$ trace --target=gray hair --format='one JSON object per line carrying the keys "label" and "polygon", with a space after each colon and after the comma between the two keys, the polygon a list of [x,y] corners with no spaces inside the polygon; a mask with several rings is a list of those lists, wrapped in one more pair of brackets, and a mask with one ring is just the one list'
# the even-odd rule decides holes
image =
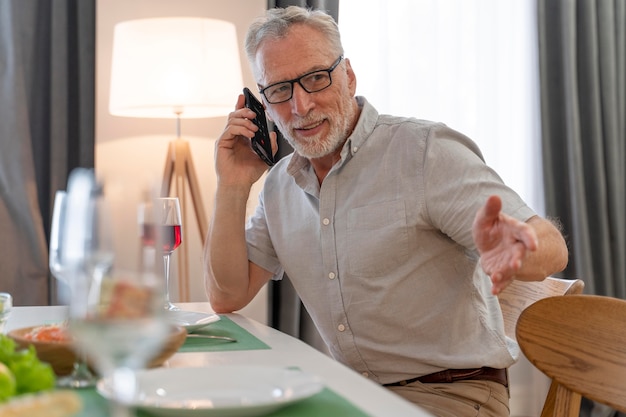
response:
{"label": "gray hair", "polygon": [[276,8],[268,9],[265,15],[256,19],[250,26],[247,33],[245,41],[245,50],[249,61],[254,62],[257,51],[263,41],[267,39],[277,39],[284,38],[292,25],[297,24],[302,24],[307,25],[319,31],[329,40],[331,47],[337,56],[344,54],[338,27],[334,19],[324,11],[308,9],[296,6],[290,6],[286,8]]}

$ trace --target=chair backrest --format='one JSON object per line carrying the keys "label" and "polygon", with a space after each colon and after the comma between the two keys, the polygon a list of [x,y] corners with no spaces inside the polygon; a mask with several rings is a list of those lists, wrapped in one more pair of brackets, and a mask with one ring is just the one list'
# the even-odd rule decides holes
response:
{"label": "chair backrest", "polygon": [[[514,340],[516,340],[515,330],[518,319],[523,310],[537,301],[548,297],[577,294],[582,294],[584,287],[584,282],[579,279],[570,280],[552,277],[548,277],[542,281],[513,281],[498,297],[504,320],[505,334]],[[541,414],[541,417],[547,417],[552,416],[554,408],[554,402],[557,386],[554,382],[551,382]]]}
{"label": "chair backrest", "polygon": [[572,280],[552,277],[548,277],[542,281],[513,281],[498,297],[504,320],[505,334],[514,340],[516,339],[515,332],[516,323],[522,311],[535,302],[543,298],[562,295],[581,294],[584,288],[584,282],[579,279]]}
{"label": "chair backrest", "polygon": [[579,415],[581,395],[626,413],[626,300],[592,295],[573,295],[566,297],[550,297],[536,302],[523,311],[519,318],[516,330],[517,339],[523,352],[532,364],[558,384],[556,392],[554,417],[570,417]]}

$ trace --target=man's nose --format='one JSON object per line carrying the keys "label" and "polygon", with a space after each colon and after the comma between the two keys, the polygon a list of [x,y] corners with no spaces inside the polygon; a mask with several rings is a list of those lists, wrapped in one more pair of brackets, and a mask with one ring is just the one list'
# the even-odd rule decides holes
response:
{"label": "man's nose", "polygon": [[306,91],[300,84],[296,82],[293,86],[292,105],[292,112],[296,115],[301,116],[305,116],[311,110],[314,105],[311,94]]}

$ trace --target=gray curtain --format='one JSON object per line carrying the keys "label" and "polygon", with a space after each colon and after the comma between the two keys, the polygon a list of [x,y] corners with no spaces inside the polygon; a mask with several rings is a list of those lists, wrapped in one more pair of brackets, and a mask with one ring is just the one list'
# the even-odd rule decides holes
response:
{"label": "gray curtain", "polygon": [[[626,298],[626,0],[538,0],[538,10],[541,92],[541,104],[546,213],[562,220],[570,251],[570,263],[563,276],[584,279],[586,293]],[[591,415],[592,404],[586,400],[583,415],[604,416],[616,415],[613,411],[595,409]]]}
{"label": "gray curtain", "polygon": [[[270,281],[269,286],[269,321],[271,326],[286,333],[299,338],[322,351],[326,351],[326,347],[294,289],[286,274],[281,281]],[[339,0],[268,0],[268,9],[276,7],[286,7],[292,5],[324,10],[334,17],[335,21],[338,21]],[[279,147],[278,156],[279,158],[289,154],[293,150],[277,130]]]}
{"label": "gray curtain", "polygon": [[68,172],[75,166],[93,166],[94,154],[95,4],[95,0],[0,0],[0,183],[0,234],[4,243],[0,256],[0,291],[11,292],[15,305],[45,305],[53,302],[53,281],[49,278],[47,245],[52,199],[56,190],[65,188]]}
{"label": "gray curtain", "polygon": [[560,218],[563,223],[571,254],[569,266],[564,275],[584,279],[588,293],[626,298],[626,57],[626,2],[622,0],[539,0],[538,6],[543,150],[547,214]]}

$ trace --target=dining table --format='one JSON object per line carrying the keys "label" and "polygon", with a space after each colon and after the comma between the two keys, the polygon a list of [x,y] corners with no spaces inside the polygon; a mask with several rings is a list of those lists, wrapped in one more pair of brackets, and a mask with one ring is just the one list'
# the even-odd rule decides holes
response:
{"label": "dining table", "polygon": [[[213,369],[225,366],[242,367],[248,366],[253,367],[289,368],[298,369],[319,379],[324,386],[318,393],[271,412],[268,417],[314,416],[335,417],[386,417],[391,416],[414,417],[428,417],[433,415],[333,359],[325,353],[296,338],[239,313],[219,314],[219,320],[193,333],[230,337],[237,342],[216,339],[188,337],[185,343],[161,366],[165,368],[203,368],[208,374]],[[68,312],[67,306],[15,306],[5,328],[6,333],[13,329],[63,321],[67,318]],[[83,408],[76,417],[104,417],[108,415],[108,401],[94,388],[76,389],[83,401]],[[214,314],[208,302],[175,303],[183,311]],[[142,417],[152,415],[140,410],[137,415]]]}

